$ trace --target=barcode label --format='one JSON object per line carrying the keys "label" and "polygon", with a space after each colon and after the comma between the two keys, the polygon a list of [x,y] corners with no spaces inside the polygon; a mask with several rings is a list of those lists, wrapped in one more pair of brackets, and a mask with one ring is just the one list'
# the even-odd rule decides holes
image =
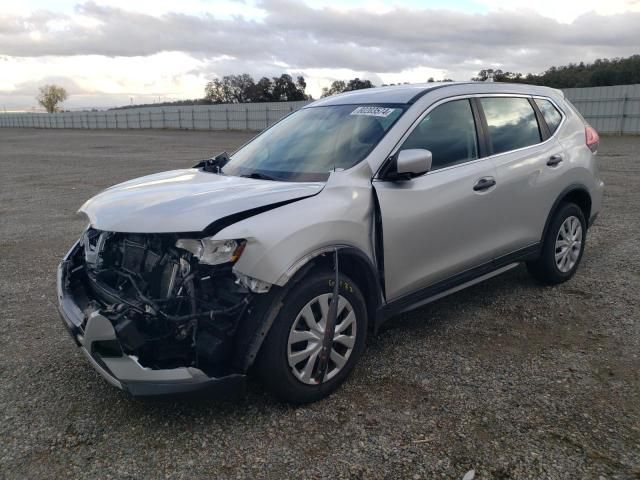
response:
{"label": "barcode label", "polygon": [[392,108],[375,106],[360,106],[350,113],[351,115],[373,116],[378,117],[388,117],[396,109]]}

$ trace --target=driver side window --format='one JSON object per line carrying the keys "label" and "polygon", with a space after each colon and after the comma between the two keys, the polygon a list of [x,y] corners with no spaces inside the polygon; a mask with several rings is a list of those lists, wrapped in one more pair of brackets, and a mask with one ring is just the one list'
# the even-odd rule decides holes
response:
{"label": "driver side window", "polygon": [[426,149],[432,152],[432,170],[435,170],[472,160],[478,159],[478,144],[475,123],[469,99],[463,99],[445,103],[432,110],[427,116],[422,119],[403,144],[400,150],[409,149]]}

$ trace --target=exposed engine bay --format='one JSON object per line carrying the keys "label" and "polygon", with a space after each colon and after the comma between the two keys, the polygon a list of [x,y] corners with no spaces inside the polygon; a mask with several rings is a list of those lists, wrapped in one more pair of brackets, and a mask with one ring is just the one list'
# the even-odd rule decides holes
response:
{"label": "exposed engine bay", "polygon": [[145,234],[117,233],[88,229],[82,237],[81,247],[69,267],[71,289],[83,292],[85,311],[99,310],[112,324],[119,342],[103,342],[99,353],[104,356],[119,356],[125,354],[136,358],[141,366],[153,369],[168,369],[180,367],[196,367],[208,373],[218,374],[227,370],[226,361],[232,355],[236,330],[250,303],[252,293],[237,281],[230,263],[208,265],[200,262],[196,255],[186,249],[176,247],[178,237],[174,234]]}

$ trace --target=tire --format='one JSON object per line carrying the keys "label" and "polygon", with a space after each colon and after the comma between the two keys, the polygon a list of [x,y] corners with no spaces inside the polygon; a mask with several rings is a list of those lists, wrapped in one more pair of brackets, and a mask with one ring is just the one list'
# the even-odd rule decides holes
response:
{"label": "tire", "polygon": [[[313,354],[307,355],[309,351],[319,350],[316,337],[322,338],[320,333],[309,326],[315,322],[323,330],[319,322],[328,306],[328,300],[332,295],[335,276],[333,272],[323,270],[311,272],[294,286],[284,299],[282,308],[275,320],[264,342],[254,365],[256,370],[264,385],[280,399],[292,403],[309,403],[322,399],[337,389],[345,380],[353,369],[364,348],[367,329],[367,310],[363,295],[357,285],[347,276],[340,274],[339,291],[340,299],[338,316],[336,320],[336,332],[340,328],[344,328],[340,341],[333,340],[332,354],[339,351],[347,357],[341,368],[331,359],[324,382],[319,383],[313,379],[313,372],[317,372],[317,361]],[[297,359],[296,353],[301,357],[308,356],[293,367],[289,364]],[[349,341],[354,345],[350,349],[341,343]],[[307,323],[306,316],[313,316],[312,320]],[[295,344],[297,338],[306,337]],[[307,374],[312,370],[311,379]],[[311,367],[305,368],[313,362]],[[355,318],[350,317],[352,312]]]}
{"label": "tire", "polygon": [[[540,257],[536,260],[527,263],[528,270],[533,277],[544,284],[553,285],[563,283],[573,277],[580,263],[585,247],[587,225],[583,212],[575,203],[566,203],[561,205],[553,217],[545,236]],[[575,233],[566,229],[572,230],[575,226]],[[558,254],[561,260],[555,259]],[[564,235],[560,232],[563,228]],[[568,252],[563,255],[563,251]]]}

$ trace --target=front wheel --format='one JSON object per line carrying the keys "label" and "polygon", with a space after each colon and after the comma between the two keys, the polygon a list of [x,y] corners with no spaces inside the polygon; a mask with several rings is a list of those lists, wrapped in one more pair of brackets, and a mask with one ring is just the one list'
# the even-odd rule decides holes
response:
{"label": "front wheel", "polygon": [[544,239],[540,258],[527,264],[529,272],[540,282],[552,285],[567,281],[574,275],[579,265],[584,250],[586,238],[586,220],[580,207],[573,203],[566,203],[559,208],[552,219]]}
{"label": "front wheel", "polygon": [[329,395],[345,380],[353,368],[364,347],[367,328],[367,315],[365,302],[357,285],[345,275],[339,275],[339,297],[334,337],[327,369],[322,379],[318,378],[318,366],[325,326],[333,294],[335,274],[329,271],[313,272],[294,286],[284,300],[284,304],[263,344],[255,366],[265,385],[281,399],[294,403],[306,403],[316,401]]}

